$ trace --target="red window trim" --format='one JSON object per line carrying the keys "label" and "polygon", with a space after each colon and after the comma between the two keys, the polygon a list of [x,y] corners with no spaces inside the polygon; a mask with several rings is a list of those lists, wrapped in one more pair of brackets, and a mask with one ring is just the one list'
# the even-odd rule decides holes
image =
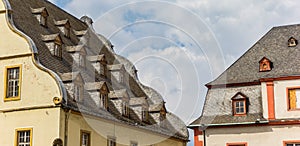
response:
{"label": "red window trim", "polygon": [[286,146],[286,144],[293,143],[300,143],[300,140],[285,140],[287,141],[283,141],[283,146]]}
{"label": "red window trim", "polygon": [[232,143],[226,143],[226,146],[232,146],[241,145],[248,146],[248,143],[246,142],[236,142]]}

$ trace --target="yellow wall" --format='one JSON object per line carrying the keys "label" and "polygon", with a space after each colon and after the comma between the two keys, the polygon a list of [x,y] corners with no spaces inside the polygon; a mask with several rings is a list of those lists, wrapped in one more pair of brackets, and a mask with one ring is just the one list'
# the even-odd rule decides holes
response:
{"label": "yellow wall", "polygon": [[[0,110],[7,110],[21,107],[38,106],[53,105],[53,97],[61,97],[59,88],[54,78],[44,71],[40,70],[33,62],[31,50],[28,43],[25,38],[10,29],[8,22],[6,22],[6,13],[0,13],[0,25],[1,23],[0,36],[0,81]],[[20,94],[21,100],[15,101],[8,101],[4,102],[4,97],[6,92],[5,87],[6,83],[5,82],[5,68],[10,66],[14,66],[17,65],[21,65],[22,72],[21,88]],[[1,10],[3,10],[3,3],[1,0],[0,5]],[[17,57],[14,55],[20,55]]]}
{"label": "yellow wall", "polygon": [[107,136],[111,136],[116,137],[117,142],[117,146],[124,146],[129,145],[131,141],[137,142],[140,146],[155,144],[155,146],[183,146],[185,142],[180,142],[176,140],[144,130],[130,126],[124,124],[116,123],[98,118],[87,116],[88,115],[82,116],[78,114],[71,113],[69,119],[69,133],[68,131],[69,138],[68,145],[70,146],[74,145],[78,145],[80,141],[80,130],[83,130],[91,132],[91,146],[96,146],[98,145],[105,146],[107,141],[106,140]]}
{"label": "yellow wall", "polygon": [[0,113],[0,138],[1,136],[0,145],[3,146],[14,146],[15,138],[15,130],[21,128],[32,128],[33,130],[33,143],[31,143],[35,146],[51,145],[54,139],[59,137],[59,124],[60,108],[50,108],[52,109],[47,109],[29,110],[14,112]]}

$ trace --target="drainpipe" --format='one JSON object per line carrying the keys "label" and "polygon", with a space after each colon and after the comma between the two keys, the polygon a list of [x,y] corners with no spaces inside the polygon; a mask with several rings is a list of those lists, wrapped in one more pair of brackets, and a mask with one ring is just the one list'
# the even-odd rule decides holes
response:
{"label": "drainpipe", "polygon": [[64,146],[67,146],[68,144],[68,125],[69,117],[71,110],[70,109],[66,109],[65,112],[65,129],[64,142]]}
{"label": "drainpipe", "polygon": [[203,140],[204,146],[206,146],[206,128],[209,127],[203,124],[202,125],[201,123],[200,128],[203,133]]}

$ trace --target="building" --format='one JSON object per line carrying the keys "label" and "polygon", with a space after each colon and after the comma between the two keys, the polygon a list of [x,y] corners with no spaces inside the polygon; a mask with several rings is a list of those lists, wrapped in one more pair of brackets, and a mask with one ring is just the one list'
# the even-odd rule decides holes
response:
{"label": "building", "polygon": [[93,20],[86,16],[78,19],[45,0],[0,0],[0,76],[3,84],[0,84],[0,130],[0,146],[40,146],[44,145],[63,146],[122,146],[126,145],[135,146],[141,145],[154,146],[185,146],[188,140],[188,134],[185,124],[175,115],[167,111],[164,101],[160,94],[151,88],[141,84],[137,77],[137,71],[131,62],[113,51],[113,45],[104,37],[96,33],[92,27]]}
{"label": "building", "polygon": [[300,145],[300,91],[300,58],[300,46],[297,40],[300,40],[300,25],[290,25],[275,27],[268,32],[215,80],[205,85],[208,89],[203,109],[201,116],[188,126],[194,130],[194,134],[195,146],[201,146],[205,145],[210,146],[261,146],[265,145],[274,146],[296,146]]}

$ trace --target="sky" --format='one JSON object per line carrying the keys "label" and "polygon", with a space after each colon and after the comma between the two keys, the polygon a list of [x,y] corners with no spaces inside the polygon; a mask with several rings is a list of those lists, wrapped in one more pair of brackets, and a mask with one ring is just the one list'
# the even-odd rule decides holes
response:
{"label": "sky", "polygon": [[236,60],[257,41],[274,26],[297,24],[300,20],[300,11],[297,0],[267,0],[263,1],[259,0],[162,0],[153,0],[149,1],[143,0],[136,1],[130,0],[49,0],[79,18],[86,15],[93,19],[93,26],[96,32],[108,38],[114,46],[114,50],[119,54],[124,56],[134,63],[138,71],[138,76],[141,82],[156,89],[165,99],[167,110],[177,115],[187,124],[200,116],[207,89],[204,85],[213,80]]}

